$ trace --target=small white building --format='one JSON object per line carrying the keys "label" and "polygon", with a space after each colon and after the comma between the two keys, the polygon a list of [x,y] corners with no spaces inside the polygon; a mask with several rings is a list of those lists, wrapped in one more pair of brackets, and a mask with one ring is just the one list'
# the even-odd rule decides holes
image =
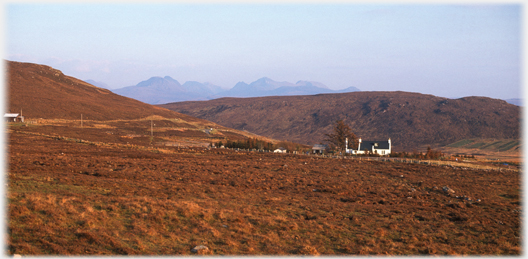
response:
{"label": "small white building", "polygon": [[276,149],[275,148],[274,153],[287,153],[287,150],[285,148],[281,147],[280,147]]}
{"label": "small white building", "polygon": [[10,122],[18,122],[16,121],[24,122],[24,118],[22,115],[21,117],[19,113],[5,113],[4,116],[5,121]]}
{"label": "small white building", "polygon": [[368,154],[389,155],[391,152],[391,141],[390,137],[387,141],[364,141],[363,142],[361,138],[358,141],[358,146],[357,150],[353,149],[348,149],[348,138],[346,141],[346,153],[355,154]]}

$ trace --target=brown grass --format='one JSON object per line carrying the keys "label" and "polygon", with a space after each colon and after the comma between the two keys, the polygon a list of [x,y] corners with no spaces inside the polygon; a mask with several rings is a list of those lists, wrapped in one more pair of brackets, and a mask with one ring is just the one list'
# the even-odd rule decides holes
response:
{"label": "brown grass", "polygon": [[480,138],[520,139],[520,107],[501,100],[484,97],[468,97],[453,99],[408,92],[359,91],[350,93],[324,94],[305,96],[276,96],[249,98],[222,98],[206,101],[195,101],[168,103],[159,106],[217,123],[224,126],[240,130],[246,130],[277,139],[284,139],[298,143],[312,145],[323,141],[326,133],[332,132],[332,126],[337,120],[342,120],[351,127],[355,135],[365,140],[384,140],[391,138],[393,151],[425,151],[428,145],[435,149],[463,139]]}
{"label": "brown grass", "polygon": [[[168,152],[158,152],[143,139],[132,145],[121,142],[121,138],[104,133],[106,128],[84,130],[63,126],[36,126],[30,127],[12,127],[9,137],[8,204],[8,252],[12,254],[33,255],[190,255],[194,246],[205,245],[210,249],[201,253],[212,255],[513,255],[521,254],[520,229],[520,173],[511,171],[465,170],[424,165],[338,159],[324,159],[319,157],[195,148],[164,147]],[[442,186],[448,186],[456,192],[447,196],[442,190]],[[96,144],[76,141],[84,131],[86,139]],[[63,138],[49,137],[58,132]],[[472,198],[467,200],[455,196]]]}

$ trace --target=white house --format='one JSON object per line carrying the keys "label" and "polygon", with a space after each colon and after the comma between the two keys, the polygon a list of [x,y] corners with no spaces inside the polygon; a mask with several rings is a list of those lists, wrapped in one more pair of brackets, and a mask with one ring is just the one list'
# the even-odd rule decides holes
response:
{"label": "white house", "polygon": [[19,121],[23,122],[23,118],[21,115],[20,117],[18,113],[5,113],[4,117],[5,121],[10,122],[14,122]]}
{"label": "white house", "polygon": [[390,137],[387,141],[362,141],[360,137],[359,142],[357,150],[352,149],[348,149],[348,139],[346,139],[346,153],[355,154],[370,154],[389,155],[391,152],[391,141]]}
{"label": "white house", "polygon": [[274,153],[287,153],[287,150],[285,148],[281,147],[280,147],[276,149],[275,148]]}

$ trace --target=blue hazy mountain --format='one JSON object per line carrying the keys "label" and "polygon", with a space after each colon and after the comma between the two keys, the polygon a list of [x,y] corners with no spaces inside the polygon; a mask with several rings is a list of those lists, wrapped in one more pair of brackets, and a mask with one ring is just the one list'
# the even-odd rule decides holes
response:
{"label": "blue hazy mountain", "polygon": [[295,84],[288,82],[277,82],[267,77],[263,77],[249,84],[242,82],[237,83],[234,87],[226,91],[218,93],[215,97],[252,97],[275,96],[305,95],[312,95],[326,93],[337,93],[359,91],[359,89],[352,87],[340,90],[332,90],[322,83],[310,81],[299,81]]}
{"label": "blue hazy mountain", "polygon": [[322,83],[310,81],[298,81],[297,83],[283,82],[278,82],[266,77],[261,78],[249,84],[242,82],[237,83],[232,89],[225,90],[220,87],[210,83],[202,83],[194,81],[187,81],[182,85],[176,80],[168,76],[162,77],[152,77],[135,85],[111,90],[115,93],[147,103],[152,104],[161,104],[174,102],[187,101],[208,100],[223,97],[251,97],[274,96],[309,95],[328,93],[339,93],[359,91],[359,89],[352,87],[340,90],[332,90]]}
{"label": "blue hazy mountain", "polygon": [[224,90],[218,86],[208,83],[202,83],[191,81],[186,82],[182,85],[176,80],[168,76],[164,77],[152,77],[149,79],[141,82],[136,85],[112,90],[114,93],[135,99],[150,104],[160,104],[172,102],[199,100],[210,100],[209,95],[210,96]]}

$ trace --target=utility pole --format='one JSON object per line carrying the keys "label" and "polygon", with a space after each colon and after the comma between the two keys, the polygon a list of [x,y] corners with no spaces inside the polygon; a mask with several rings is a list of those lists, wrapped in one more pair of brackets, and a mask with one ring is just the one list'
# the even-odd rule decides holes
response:
{"label": "utility pole", "polygon": [[151,119],[151,138],[153,135],[153,122]]}
{"label": "utility pole", "polygon": [[81,128],[83,128],[83,116],[81,113]]}

